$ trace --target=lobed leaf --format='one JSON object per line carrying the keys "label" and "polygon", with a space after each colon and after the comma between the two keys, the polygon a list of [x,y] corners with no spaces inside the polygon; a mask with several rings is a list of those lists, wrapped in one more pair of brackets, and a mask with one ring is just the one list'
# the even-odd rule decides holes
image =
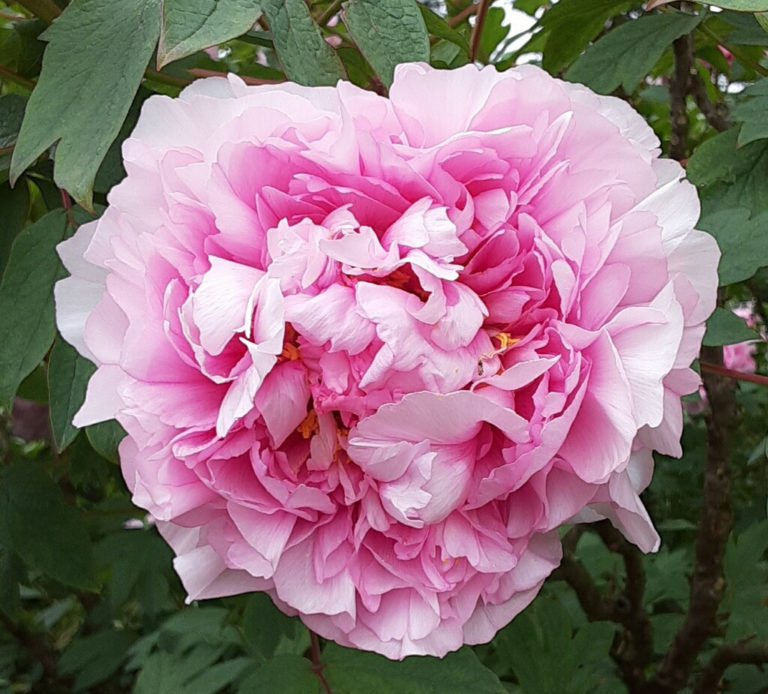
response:
{"label": "lobed leaf", "polygon": [[703,338],[703,345],[715,347],[738,343],[757,339],[757,334],[747,326],[744,320],[731,311],[718,307],[707,321],[705,334]]}
{"label": "lobed leaf", "polygon": [[42,36],[49,42],[43,58],[42,72],[30,98],[12,158],[10,178],[13,183],[49,146],[58,142],[55,154],[54,181],[86,208],[91,208],[94,178],[101,162],[123,123],[158,39],[161,20],[161,0],[77,0],[71,4]]}
{"label": "lobed leaf", "polygon": [[69,231],[66,214],[60,209],[48,213],[34,224],[23,230],[14,241],[0,287],[0,314],[3,318],[4,337],[0,344],[0,404],[9,407],[20,383],[41,361],[52,344],[55,334],[53,285],[65,274],[54,247],[68,236]]}
{"label": "lobed leaf", "polygon": [[378,0],[350,0],[345,5],[343,18],[351,36],[386,87],[392,84],[395,66],[399,63],[417,61],[428,62],[430,53],[429,38],[424,19],[415,0],[389,0],[385,3]]}
{"label": "lobed leaf", "polygon": [[162,24],[157,55],[157,65],[159,69],[171,62],[241,35],[248,31],[259,18],[261,11],[259,0],[163,0]]}
{"label": "lobed leaf", "polygon": [[622,24],[588,47],[565,74],[566,79],[585,84],[600,93],[607,94],[621,86],[628,92],[632,92],[658,61],[671,43],[676,39],[692,31],[702,20],[703,16],[665,13],[645,16]]}
{"label": "lobed leaf", "polygon": [[276,53],[285,73],[290,80],[308,86],[335,85],[338,80],[346,77],[340,60],[330,45],[325,41],[319,28],[314,21],[306,4],[301,0],[261,0],[262,9],[271,29]]}

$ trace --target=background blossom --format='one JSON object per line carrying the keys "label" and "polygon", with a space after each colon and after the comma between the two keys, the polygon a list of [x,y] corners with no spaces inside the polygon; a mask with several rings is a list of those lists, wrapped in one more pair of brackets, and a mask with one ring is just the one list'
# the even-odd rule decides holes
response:
{"label": "background blossom", "polygon": [[98,366],[76,425],[117,417],[128,433],[120,448],[122,469],[137,504],[147,509],[176,553],[175,566],[192,600],[265,589],[280,607],[329,639],[400,658],[412,653],[443,654],[463,644],[485,642],[530,601],[561,557],[556,528],[565,521],[607,518],[645,551],[656,549],[659,540],[638,495],[651,479],[652,449],[678,456],[682,422],[680,397],[699,386],[690,368],[715,301],[717,247],[712,237],[693,229],[699,213],[697,195],[676,163],[658,158],[658,140],[626,103],[550,77],[537,68],[437,71],[415,63],[399,67],[388,100],[340,81],[336,88],[305,88],[290,84],[247,88],[237,77],[197,81],[178,98],[150,98],[123,150],[127,178],[111,192],[106,213],[58,247],[71,276],[56,285],[60,333]]}

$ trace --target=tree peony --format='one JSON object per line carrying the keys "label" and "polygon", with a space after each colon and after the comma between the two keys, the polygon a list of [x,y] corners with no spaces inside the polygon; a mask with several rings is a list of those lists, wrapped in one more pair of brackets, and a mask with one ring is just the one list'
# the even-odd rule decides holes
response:
{"label": "tree peony", "polygon": [[58,324],[64,337],[98,365],[75,423],[80,426],[115,417],[129,433],[120,446],[122,470],[137,504],[156,516],[190,600],[261,590],[324,637],[398,659],[411,654],[442,655],[463,645],[484,642],[531,601],[561,557],[557,527],[567,521],[607,518],[644,551],[654,551],[659,539],[637,494],[650,482],[653,449],[679,455],[682,395],[696,390],[699,378],[690,369],[715,301],[717,246],[709,235],[693,230],[699,211],[697,195],[677,163],[659,159],[658,141],[630,106],[525,66],[499,74],[493,68],[438,71],[421,64],[400,65],[388,99],[341,82],[335,89],[286,85],[247,87],[236,77],[199,80],[176,98],[149,98],[123,151],[127,178],[110,192],[106,213],[59,247],[70,276],[56,286]]}

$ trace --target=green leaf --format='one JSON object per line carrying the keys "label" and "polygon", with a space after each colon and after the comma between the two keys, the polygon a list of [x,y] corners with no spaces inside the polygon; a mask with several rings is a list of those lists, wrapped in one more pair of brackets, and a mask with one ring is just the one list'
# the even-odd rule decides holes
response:
{"label": "green leaf", "polygon": [[12,189],[7,183],[0,184],[0,210],[2,214],[2,222],[0,222],[0,278],[8,262],[13,242],[20,232],[25,224],[30,203],[29,188],[25,180],[21,184]]}
{"label": "green leaf", "polygon": [[510,665],[525,694],[538,694],[542,692],[557,692],[561,694],[586,694],[598,682],[597,670],[612,670],[608,653],[614,634],[614,627],[608,623],[584,623],[576,630],[569,613],[557,599],[542,595],[498,634],[494,641],[500,661]]}
{"label": "green leaf", "polygon": [[43,36],[49,43],[44,55],[42,73],[29,101],[11,164],[11,181],[15,180],[42,152],[58,141],[55,156],[54,180],[85,207],[91,208],[93,180],[110,144],[116,136],[127,113],[159,36],[161,17],[161,0],[81,0],[70,4]]}
{"label": "green leaf", "polygon": [[16,141],[17,136],[22,123],[27,101],[19,95],[15,94],[5,94],[0,97],[0,148],[4,148],[12,146]]}
{"label": "green leaf", "polygon": [[276,53],[288,79],[303,85],[335,85],[338,80],[345,77],[344,70],[340,60],[331,47],[324,39],[307,6],[303,0],[261,0],[262,9],[271,29]]}
{"label": "green leaf", "polygon": [[[323,694],[323,689],[318,678],[311,669],[312,663],[305,658],[295,655],[281,655],[269,660],[243,682],[238,690],[238,694]],[[342,690],[331,689],[336,694],[343,694]],[[375,694],[372,690],[369,694]]]}
{"label": "green leaf", "polygon": [[8,264],[0,284],[0,315],[3,321],[3,339],[0,343],[0,404],[9,407],[20,383],[41,361],[52,344],[55,335],[53,285],[64,273],[54,247],[68,236],[67,220],[63,210],[57,210],[47,214],[19,234],[12,247]]}
{"label": "green leaf", "polygon": [[55,343],[49,358],[48,371],[48,380],[50,404],[50,417],[54,443],[60,453],[77,437],[78,429],[72,425],[72,419],[84,401],[88,381],[97,368],[91,362],[79,355],[75,349],[59,337]]}
{"label": "green leaf", "polygon": [[113,463],[119,463],[118,445],[126,435],[126,433],[122,426],[116,420],[111,420],[86,427],[86,435],[92,447],[103,457]]}
{"label": "green leaf", "polygon": [[717,241],[722,253],[718,269],[720,285],[724,286],[751,278],[761,267],[768,266],[768,235],[765,231],[768,227],[768,211],[750,219],[750,212],[743,208],[721,210],[703,217],[699,224],[700,228],[712,234]]}
{"label": "green leaf", "polygon": [[48,475],[35,463],[24,461],[0,469],[0,542],[8,549],[16,553],[28,564],[62,583],[75,587],[89,589],[93,587],[94,581],[91,543],[84,523],[79,511],[65,503],[58,487]]}
{"label": "green leaf", "polygon": [[703,338],[703,345],[713,347],[739,343],[757,339],[757,335],[752,329],[748,327],[744,320],[731,311],[718,307],[707,321],[705,334]]}
{"label": "green leaf", "polygon": [[270,658],[274,655],[282,636],[292,638],[296,632],[297,620],[290,618],[279,610],[266,593],[255,593],[248,598],[242,619],[245,642],[265,658]]}
{"label": "green leaf", "polygon": [[24,580],[24,568],[18,556],[14,553],[0,546],[0,610],[7,616],[14,617],[21,607],[20,591],[19,587],[22,580]]}
{"label": "green leaf", "polygon": [[135,640],[135,635],[130,632],[107,629],[91,635],[74,639],[68,646],[59,659],[58,666],[62,673],[76,675],[73,686],[73,691],[81,691],[102,682],[112,675],[121,665],[127,657],[127,651]]}
{"label": "green leaf", "polygon": [[761,12],[754,15],[755,19],[762,28],[768,33],[768,15]]}
{"label": "green leaf", "polygon": [[540,22],[543,31],[548,33],[542,60],[542,66],[551,73],[555,73],[566,64],[574,60],[590,41],[594,39],[603,29],[608,19],[627,10],[634,2],[617,2],[613,0],[560,0],[544,13]]}
{"label": "green leaf", "polygon": [[346,3],[343,18],[351,36],[384,84],[388,87],[392,84],[395,66],[399,63],[417,61],[429,61],[429,38],[424,20],[415,0],[388,0],[384,2],[377,0],[350,0]]}
{"label": "green leaf", "polygon": [[646,15],[618,26],[588,48],[576,61],[566,73],[566,79],[583,83],[600,93],[608,94],[621,85],[628,92],[632,92],[663,55],[668,46],[677,38],[692,31],[704,17],[680,13]]}
{"label": "green leaf", "polygon": [[421,13],[427,30],[429,34],[435,37],[449,42],[459,46],[466,56],[469,54],[470,46],[468,41],[465,36],[451,27],[446,20],[434,12],[425,5],[418,3],[418,7]]}
{"label": "green leaf", "polygon": [[394,691],[404,694],[504,694],[505,689],[495,674],[481,663],[471,648],[465,647],[442,658],[411,656],[399,662],[390,660],[378,654],[343,648],[331,643],[323,650],[322,659],[326,666],[323,672],[333,694],[389,694]]}
{"label": "green leaf", "polygon": [[738,145],[742,146],[755,140],[768,138],[768,79],[765,78],[746,88],[742,94],[747,100],[738,104],[731,113],[735,119],[742,122],[738,137]]}
{"label": "green leaf", "polygon": [[768,186],[764,185],[768,177],[768,140],[759,140],[737,148],[737,129],[733,128],[702,143],[693,153],[687,165],[687,177],[699,188],[702,200],[703,216],[708,216],[724,209],[741,207],[747,209],[754,216],[768,209]]}
{"label": "green leaf", "polygon": [[239,36],[250,30],[261,14],[260,4],[259,0],[163,0],[163,21],[158,50],[157,61],[158,70],[169,63],[209,47]]}

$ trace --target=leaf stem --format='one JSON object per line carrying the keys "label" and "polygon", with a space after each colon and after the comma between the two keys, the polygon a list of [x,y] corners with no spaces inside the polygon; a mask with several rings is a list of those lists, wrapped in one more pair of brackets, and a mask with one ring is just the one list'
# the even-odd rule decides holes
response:
{"label": "leaf stem", "polygon": [[475,61],[481,37],[486,15],[492,0],[478,0],[475,24],[472,31],[470,46],[470,61]]}
{"label": "leaf stem", "polygon": [[477,12],[478,8],[478,4],[471,4],[463,10],[457,14],[453,16],[448,18],[446,21],[449,26],[454,27],[461,23],[469,17]]}
{"label": "leaf stem", "polygon": [[324,665],[321,660],[319,637],[314,631],[309,630],[311,646],[311,650],[312,670],[318,678],[325,694],[332,694],[330,687],[323,674]]}
{"label": "leaf stem", "polygon": [[0,66],[0,79],[5,79],[20,85],[31,90],[36,86],[34,82],[17,74],[13,71],[1,65]]}
{"label": "leaf stem", "polygon": [[51,24],[61,14],[62,10],[51,0],[17,0],[18,4],[48,24]]}
{"label": "leaf stem", "polygon": [[183,77],[160,72],[153,70],[147,69],[144,74],[145,78],[165,85],[183,88],[191,84],[193,80]]}

